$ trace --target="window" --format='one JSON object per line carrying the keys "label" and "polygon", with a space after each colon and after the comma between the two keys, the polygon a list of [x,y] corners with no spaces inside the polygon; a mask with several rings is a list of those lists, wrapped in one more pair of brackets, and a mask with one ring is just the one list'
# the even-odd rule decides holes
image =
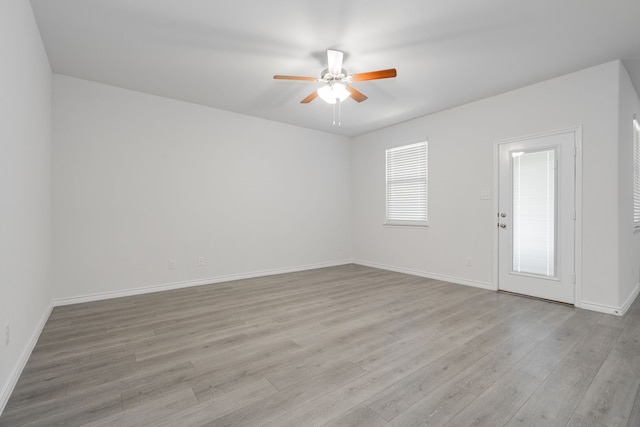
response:
{"label": "window", "polygon": [[408,225],[427,226],[427,208],[428,182],[427,141],[393,148],[386,150],[386,225]]}
{"label": "window", "polygon": [[633,214],[634,228],[640,229],[640,125],[637,119],[634,118],[633,124],[634,126],[633,152],[634,170],[633,195]]}

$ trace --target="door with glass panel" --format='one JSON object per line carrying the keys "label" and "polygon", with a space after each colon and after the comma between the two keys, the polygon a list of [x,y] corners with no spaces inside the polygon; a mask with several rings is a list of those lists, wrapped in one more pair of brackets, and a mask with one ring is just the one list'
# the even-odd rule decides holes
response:
{"label": "door with glass panel", "polygon": [[506,291],[574,304],[575,263],[574,250],[575,234],[575,132],[568,131],[499,144],[499,209],[496,220],[499,247],[498,274],[498,289]]}

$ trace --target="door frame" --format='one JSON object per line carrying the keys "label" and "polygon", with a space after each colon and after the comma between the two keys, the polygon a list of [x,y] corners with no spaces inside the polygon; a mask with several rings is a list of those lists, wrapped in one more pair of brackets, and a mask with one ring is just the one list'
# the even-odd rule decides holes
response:
{"label": "door frame", "polygon": [[582,125],[573,127],[503,139],[494,141],[493,189],[494,198],[493,209],[491,216],[490,226],[493,231],[493,283],[495,291],[499,290],[499,236],[496,224],[499,210],[499,186],[500,146],[504,144],[568,133],[573,133],[576,147],[575,159],[574,200],[576,214],[574,236],[574,268],[575,272],[574,297],[574,307],[580,307],[582,299]]}

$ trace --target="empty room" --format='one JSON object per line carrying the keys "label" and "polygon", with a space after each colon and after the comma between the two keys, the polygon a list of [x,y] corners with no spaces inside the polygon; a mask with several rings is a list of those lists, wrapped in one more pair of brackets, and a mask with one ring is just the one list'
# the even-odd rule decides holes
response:
{"label": "empty room", "polygon": [[639,0],[506,2],[497,0],[297,1],[2,0],[0,14],[0,426],[593,426],[640,426],[640,157],[640,4]]}

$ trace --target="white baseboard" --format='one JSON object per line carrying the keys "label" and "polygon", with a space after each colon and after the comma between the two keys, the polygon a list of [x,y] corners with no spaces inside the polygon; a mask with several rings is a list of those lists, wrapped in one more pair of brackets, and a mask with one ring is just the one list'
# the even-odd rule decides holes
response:
{"label": "white baseboard", "polygon": [[[496,284],[465,279],[416,270],[409,269],[382,264],[353,259],[353,263],[365,266],[403,273],[443,281],[490,290],[497,290]],[[632,293],[621,307],[615,307],[586,301],[576,302],[575,307],[598,312],[620,316],[623,316],[628,310],[640,293],[640,283],[638,283]]]}
{"label": "white baseboard", "polygon": [[624,315],[629,309],[637,297],[640,293],[640,283],[638,283],[631,294],[625,302],[622,307],[622,310],[621,315]]}
{"label": "white baseboard", "polygon": [[0,414],[2,414],[16,385],[29,358],[54,307],[53,303],[50,303],[43,314],[35,329],[22,354],[12,372],[6,384],[4,384],[0,397]]}
{"label": "white baseboard", "polygon": [[590,302],[586,301],[582,301],[575,304],[574,303],[575,307],[592,311],[620,316],[624,315],[621,308],[617,307],[604,305]]}
{"label": "white baseboard", "polygon": [[447,282],[490,290],[497,290],[494,284],[455,277],[438,274],[416,270],[375,263],[359,260],[351,261],[355,264],[386,270],[418,276]]}
{"label": "white baseboard", "polygon": [[630,295],[625,302],[621,307],[616,307],[599,304],[586,301],[582,301],[578,304],[576,304],[576,307],[599,312],[616,315],[618,316],[622,316],[626,313],[637,297],[640,293],[640,283],[638,283]]}
{"label": "white baseboard", "polygon": [[169,290],[173,290],[238,280],[254,278],[321,268],[331,267],[353,263],[350,259],[332,262],[297,266],[244,273],[206,278],[190,281],[177,282],[130,289],[63,298],[55,298],[53,301],[54,306],[62,306],[81,303],[145,294]]}

